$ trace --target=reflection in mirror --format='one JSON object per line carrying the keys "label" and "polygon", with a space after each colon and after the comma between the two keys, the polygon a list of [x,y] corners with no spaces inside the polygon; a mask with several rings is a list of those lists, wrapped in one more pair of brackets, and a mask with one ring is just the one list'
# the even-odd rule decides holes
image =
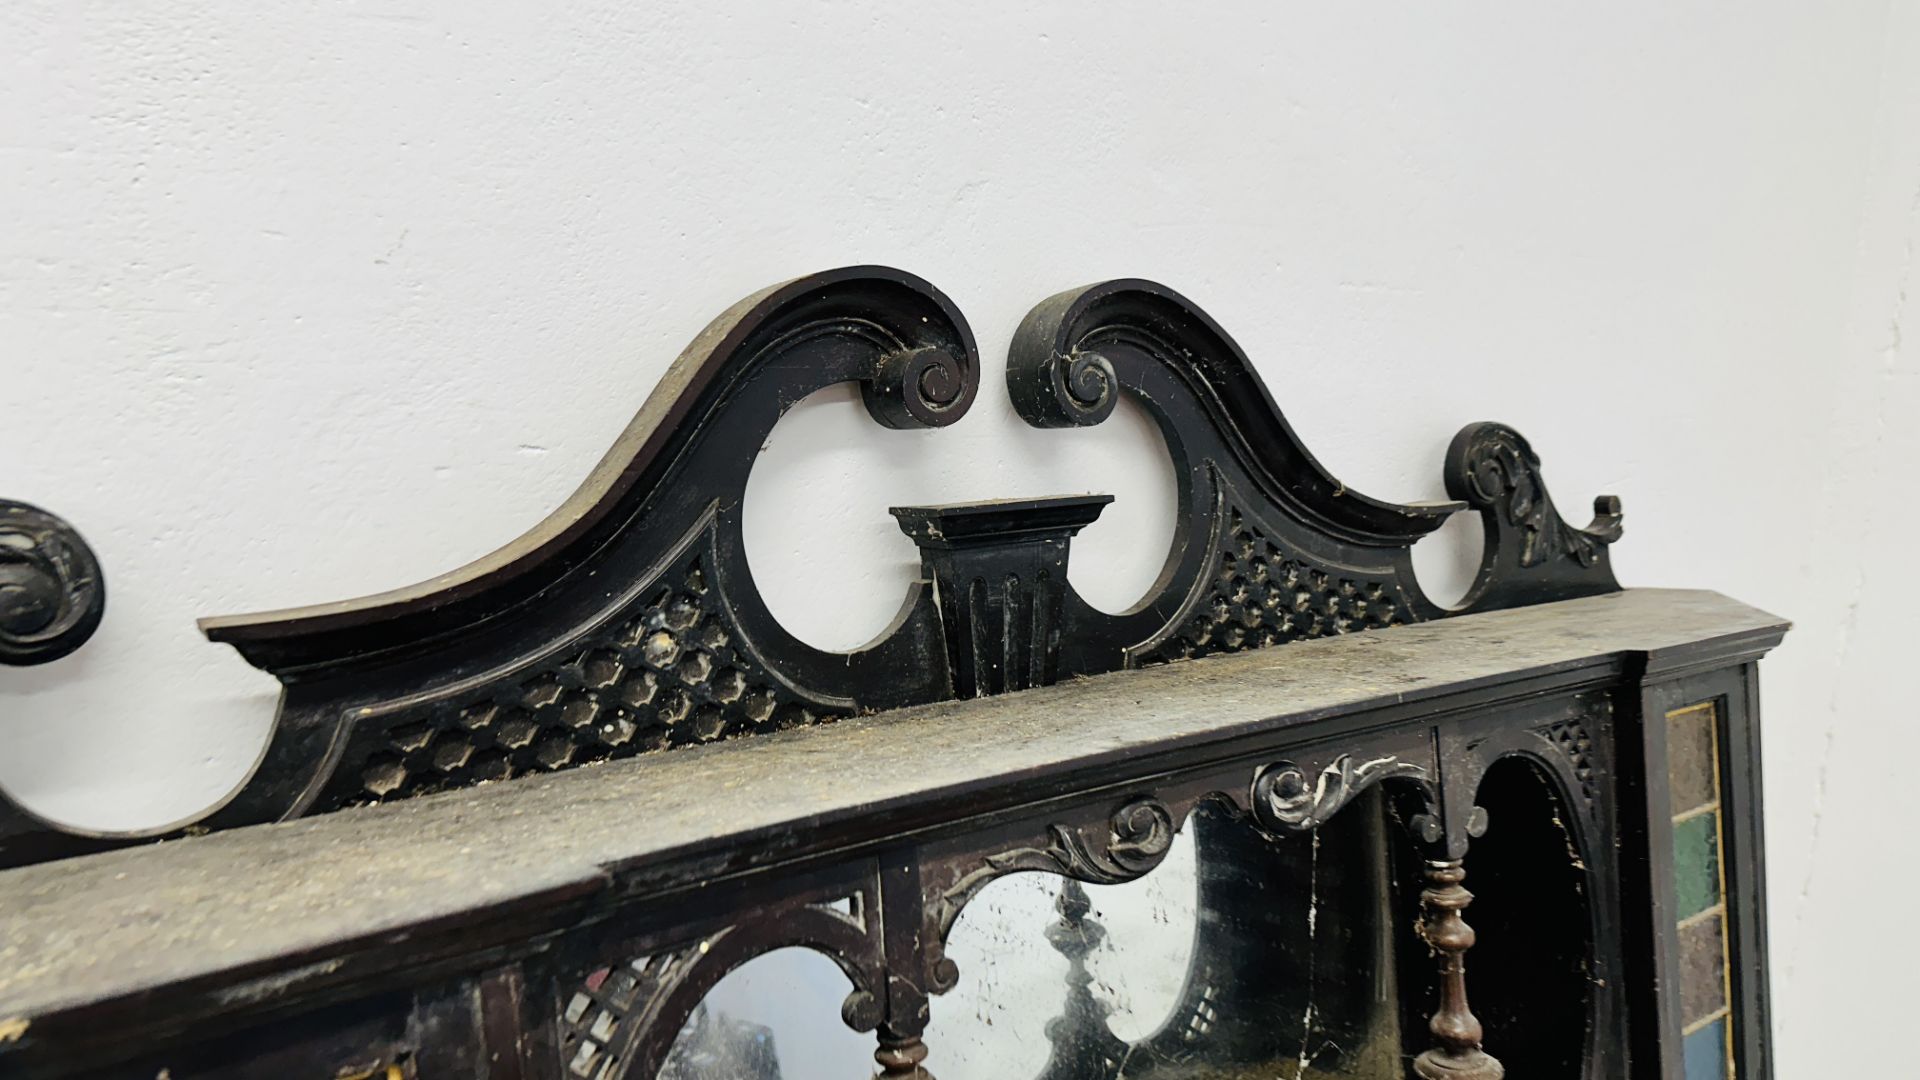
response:
{"label": "reflection in mirror", "polygon": [[[931,1002],[927,1068],[941,1080],[1302,1080],[1332,1077],[1399,1080],[1410,1057],[1431,1044],[1425,1020],[1434,1007],[1433,961],[1414,929],[1421,879],[1420,854],[1391,817],[1388,797],[1374,787],[1313,832],[1270,837],[1227,808],[1208,802],[1194,812],[1163,863],[1137,882],[1094,887],[1043,873],[1012,873],[985,886],[962,913],[946,946],[961,975],[956,988]],[[1530,1064],[1528,1075],[1562,1075],[1579,1060],[1587,1011],[1588,915],[1578,854],[1570,850],[1561,795],[1537,767],[1512,759],[1494,767],[1478,797],[1495,823],[1470,858],[1480,889],[1475,921],[1485,933],[1473,956],[1474,1001],[1497,1057]],[[785,949],[755,959],[722,979],[683,1028],[662,1076],[675,1080],[834,1080],[872,1074],[872,1036],[848,1030],[837,1015],[849,982],[832,962],[809,950]]]}
{"label": "reflection in mirror", "polygon": [[785,948],[756,957],[719,981],[684,1024],[658,1076],[663,1080],[843,1080],[872,1074],[872,1036],[851,1031],[840,1021],[840,1003],[851,989],[847,977],[829,958],[806,948]]}
{"label": "reflection in mirror", "polygon": [[1163,862],[1143,879],[1120,885],[1087,887],[1052,874],[1016,873],[990,883],[967,905],[948,939],[946,954],[960,966],[960,984],[934,1003],[926,1040],[933,1052],[927,1065],[940,1080],[1040,1077],[1056,1054],[1054,1039],[1077,1035],[1063,1024],[1097,1025],[1128,1041],[1147,1037],[1167,1023],[1191,961],[1195,907],[1194,844],[1190,833],[1179,833]]}
{"label": "reflection in mirror", "polygon": [[947,951],[961,969],[960,986],[935,1004],[928,1066],[943,1080],[1031,1077],[1040,1080],[1134,1080],[1219,1078],[1400,1077],[1405,1063],[1394,948],[1395,910],[1410,910],[1393,881],[1384,804],[1377,791],[1364,794],[1315,833],[1272,838],[1211,804],[1196,811],[1165,863],[1138,882],[1101,889],[1039,874],[1015,874],[984,889],[957,923]]}

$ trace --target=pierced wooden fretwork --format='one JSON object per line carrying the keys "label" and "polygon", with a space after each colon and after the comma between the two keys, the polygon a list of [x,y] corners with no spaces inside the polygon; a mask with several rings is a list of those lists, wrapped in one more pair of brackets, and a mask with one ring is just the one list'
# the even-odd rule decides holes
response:
{"label": "pierced wooden fretwork", "polygon": [[1598,798],[1595,757],[1599,750],[1585,721],[1579,717],[1555,722],[1542,729],[1543,733],[1556,747],[1567,761],[1578,784],[1578,794],[1590,812]]}
{"label": "pierced wooden fretwork", "polygon": [[1182,617],[1170,624],[1164,638],[1134,653],[1138,664],[1165,662],[1390,626],[1415,620],[1404,590],[1397,582],[1319,561],[1286,548],[1246,512],[1236,507],[1227,511],[1216,543],[1217,565]]}
{"label": "pierced wooden fretwork", "polygon": [[650,581],[618,615],[557,655],[511,672],[486,675],[434,701],[364,712],[355,719],[362,755],[360,767],[341,769],[320,808],[360,801],[386,800],[715,740],[734,734],[776,730],[849,715],[849,703],[807,695],[770,674],[711,584],[714,574],[703,525],[664,572]]}
{"label": "pierced wooden fretwork", "polygon": [[636,957],[619,964],[589,972],[559,1008],[560,1049],[567,1075],[582,1080],[622,1080],[627,1076],[626,1055],[642,1028],[653,1018],[649,1014],[663,990],[685,974],[685,970],[716,940],[711,936],[693,945],[660,954]]}

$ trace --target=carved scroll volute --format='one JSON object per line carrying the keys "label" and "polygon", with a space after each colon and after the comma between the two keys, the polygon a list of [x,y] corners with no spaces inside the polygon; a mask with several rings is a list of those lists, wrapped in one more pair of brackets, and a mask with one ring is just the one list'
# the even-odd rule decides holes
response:
{"label": "carved scroll volute", "polygon": [[1596,498],[1594,520],[1583,529],[1568,524],[1555,508],[1541,476],[1540,461],[1526,439],[1507,425],[1483,421],[1466,427],[1452,440],[1446,456],[1444,475],[1448,492],[1480,511],[1485,535],[1483,557],[1475,582],[1455,612],[1487,611],[1618,591],[1620,587],[1611,571],[1608,546],[1622,535],[1621,502],[1615,495]]}
{"label": "carved scroll volute", "polygon": [[1240,346],[1198,306],[1165,285],[1140,279],[1118,279],[1056,294],[1031,310],[1016,332],[1009,356],[1008,389],[1017,410],[1028,423],[1042,428],[1098,424],[1111,414],[1120,393],[1130,393],[1154,414],[1168,438],[1178,472],[1216,454],[1210,437],[1220,439],[1219,456],[1228,456],[1266,497],[1337,542],[1381,548],[1402,548],[1439,527],[1458,506],[1450,503],[1399,505],[1370,498],[1341,483],[1305,448]]}
{"label": "carved scroll volute", "polygon": [[[713,321],[675,361],[598,467],[558,511],[500,550],[431,581],[362,599],[201,622],[204,633],[279,678],[287,687],[270,741],[254,774],[193,826],[223,829],[663,748],[941,698],[949,683],[937,656],[940,628],[929,589],[915,585],[892,637],[870,649],[844,654],[813,649],[778,625],[753,584],[742,540],[741,503],[757,451],[787,408],[822,387],[857,382],[873,419],[891,428],[941,426],[960,420],[978,394],[979,366],[971,331],[947,297],[918,277],[883,267],[851,267],[790,281],[749,296]],[[0,804],[0,866],[130,842],[134,836],[74,837]]]}
{"label": "carved scroll volute", "polygon": [[[885,267],[850,267],[794,279],[746,297],[718,317],[682,352],[600,464],[563,506],[507,547],[431,581],[366,598],[252,615],[202,619],[200,626],[210,639],[233,644],[251,663],[285,677],[348,663],[363,656],[415,649],[447,633],[460,633],[541,593],[640,525],[632,516],[648,509],[670,473],[699,464],[710,470],[697,483],[709,497],[738,496],[752,463],[751,448],[736,443],[751,430],[765,436],[786,408],[818,389],[846,381],[859,382],[868,411],[878,423],[895,428],[944,426],[964,417],[978,392],[978,360],[970,328],[945,295],[915,276]],[[718,423],[742,419],[726,432],[730,444],[698,464],[682,458],[710,440]]]}
{"label": "carved scroll volute", "polygon": [[[1098,613],[1074,595],[1067,603],[1071,624],[1082,631],[1063,644],[1063,669],[1099,671],[1434,617],[1442,610],[1424,596],[1411,570],[1411,546],[1463,505],[1443,502],[1399,505],[1367,497],[1335,478],[1301,442],[1244,352],[1213,319],[1184,296],[1157,282],[1123,278],[1060,293],[1036,305],[1019,325],[1009,351],[1008,394],[1025,422],[1043,428],[1100,424],[1125,395],[1154,420],[1169,450],[1179,502],[1173,543],[1156,590],[1125,614]],[[1237,568],[1224,566],[1225,556],[1240,558]]]}

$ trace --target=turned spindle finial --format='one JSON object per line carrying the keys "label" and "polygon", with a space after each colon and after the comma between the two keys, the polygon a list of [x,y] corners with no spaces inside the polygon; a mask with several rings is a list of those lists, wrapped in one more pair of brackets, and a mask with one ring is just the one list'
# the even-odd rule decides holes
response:
{"label": "turned spindle finial", "polygon": [[1412,1071],[1423,1080],[1501,1080],[1505,1073],[1501,1063],[1482,1049],[1483,1027],[1469,1007],[1466,990],[1464,956],[1475,942],[1475,933],[1462,916],[1473,895],[1461,885],[1465,875],[1461,860],[1429,861],[1425,873],[1427,884],[1421,894],[1423,914],[1419,932],[1437,958],[1440,976],[1440,1004],[1428,1025],[1437,1045],[1416,1057]]}

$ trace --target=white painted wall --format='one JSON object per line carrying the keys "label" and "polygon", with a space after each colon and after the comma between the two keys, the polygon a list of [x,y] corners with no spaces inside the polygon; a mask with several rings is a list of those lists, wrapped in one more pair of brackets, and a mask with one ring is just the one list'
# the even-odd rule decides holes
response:
{"label": "white painted wall", "polygon": [[14,0],[0,7],[0,493],[53,507],[83,527],[109,569],[112,605],[97,640],[57,665],[0,673],[0,784],[46,814],[120,827],[189,814],[242,777],[265,734],[274,685],[192,631],[193,617],[331,599],[420,580],[502,544],[558,503],[619,430],[685,340],[730,301],[770,281],[846,262],[890,262],[931,278],[975,321],[989,390],[961,426],[935,434],[879,432],[841,394],[800,408],[776,434],[750,495],[757,568],[799,580],[774,600],[804,636],[845,645],[878,627],[904,587],[913,552],[883,513],[888,502],[1093,489],[1121,498],[1076,548],[1075,581],[1109,604],[1143,588],[1164,537],[1165,477],[1142,425],[1040,433],[1020,427],[995,386],[1010,329],[1035,299],[1103,276],[1151,275],[1187,293],[1240,337],[1309,445],[1358,490],[1399,501],[1439,495],[1440,450],[1463,421],[1501,418],[1531,435],[1564,506],[1617,491],[1629,515],[1616,566],[1628,583],[1709,586],[1794,618],[1799,627],[1765,668],[1776,1019],[1782,1078],[1852,1075],[1905,1060],[1915,854],[1904,787],[1920,745],[1902,654],[1913,647],[1916,413],[1913,246],[1920,237],[1920,15],[1903,4],[1409,5],[1352,14],[1261,4],[914,4],[349,3]]}

